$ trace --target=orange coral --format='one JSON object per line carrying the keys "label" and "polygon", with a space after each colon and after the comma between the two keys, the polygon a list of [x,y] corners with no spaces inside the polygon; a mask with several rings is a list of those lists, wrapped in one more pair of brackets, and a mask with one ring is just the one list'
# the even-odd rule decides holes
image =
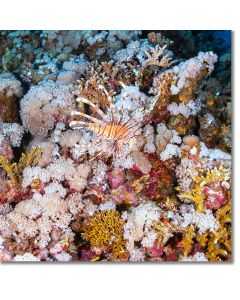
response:
{"label": "orange coral", "polygon": [[106,211],[98,212],[92,217],[88,221],[84,228],[83,238],[90,242],[91,245],[95,247],[99,247],[105,250],[109,249],[114,258],[118,259],[119,258],[127,257],[127,253],[125,249],[125,243],[123,237],[123,225],[124,223],[118,211],[112,210],[108,210]]}

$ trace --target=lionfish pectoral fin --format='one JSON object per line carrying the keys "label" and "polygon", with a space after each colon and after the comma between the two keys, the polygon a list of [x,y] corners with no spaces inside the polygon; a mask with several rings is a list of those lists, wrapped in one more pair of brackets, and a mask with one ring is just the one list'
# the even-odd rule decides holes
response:
{"label": "lionfish pectoral fin", "polygon": [[81,112],[75,111],[74,110],[71,114],[72,116],[77,115],[87,119],[93,122],[93,123],[102,124],[104,123],[102,121],[91,116]]}
{"label": "lionfish pectoral fin", "polygon": [[90,106],[98,113],[98,115],[102,117],[103,118],[107,117],[106,116],[102,110],[93,103],[87,99],[83,98],[79,98],[81,97],[77,98],[77,99],[78,102],[82,102],[89,105]]}
{"label": "lionfish pectoral fin", "polygon": [[74,129],[78,129],[85,128],[89,129],[91,124],[83,121],[71,121],[69,124],[70,127]]}

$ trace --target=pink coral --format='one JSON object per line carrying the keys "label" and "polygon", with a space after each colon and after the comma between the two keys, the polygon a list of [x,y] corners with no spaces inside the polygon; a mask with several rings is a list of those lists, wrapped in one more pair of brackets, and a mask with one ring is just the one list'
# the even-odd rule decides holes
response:
{"label": "pink coral", "polygon": [[112,170],[107,173],[109,180],[110,186],[114,189],[118,188],[120,185],[124,184],[125,180],[125,175],[123,171],[124,170],[118,169],[114,169]]}

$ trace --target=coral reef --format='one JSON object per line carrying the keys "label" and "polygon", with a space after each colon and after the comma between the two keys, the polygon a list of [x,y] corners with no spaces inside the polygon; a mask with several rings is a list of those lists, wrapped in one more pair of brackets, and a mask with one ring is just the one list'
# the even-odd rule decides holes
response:
{"label": "coral reef", "polygon": [[83,261],[129,261],[133,262],[152,261],[207,262],[232,261],[231,194],[231,49],[211,32],[191,31],[69,30],[19,30],[15,31],[0,31],[0,258],[0,262]]}

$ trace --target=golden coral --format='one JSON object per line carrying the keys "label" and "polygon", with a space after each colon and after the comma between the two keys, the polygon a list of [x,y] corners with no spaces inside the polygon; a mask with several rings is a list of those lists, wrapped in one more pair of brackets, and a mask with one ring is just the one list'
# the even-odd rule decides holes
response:
{"label": "golden coral", "polygon": [[231,223],[231,205],[230,203],[228,204],[223,207],[219,209],[218,210],[216,214],[216,217],[221,226],[225,226],[227,223]]}
{"label": "golden coral", "polygon": [[8,175],[10,179],[11,184],[17,187],[20,183],[23,170],[25,168],[29,166],[35,166],[41,157],[42,153],[42,149],[40,148],[32,147],[30,151],[27,153],[22,153],[18,163],[14,162],[15,163],[11,163],[9,159],[5,156],[0,156],[0,168],[2,168]]}
{"label": "golden coral", "polygon": [[167,219],[159,222],[155,222],[153,225],[153,229],[157,232],[157,246],[158,248],[163,247],[167,243],[170,238],[174,236],[174,233],[184,233],[185,231],[185,229],[172,223]]}
{"label": "golden coral", "polygon": [[84,228],[83,238],[90,242],[91,246],[95,247],[99,247],[104,250],[110,249],[110,251],[114,258],[117,259],[127,257],[128,255],[125,249],[125,242],[123,236],[123,226],[124,222],[121,217],[118,211],[111,210],[104,211],[98,212],[92,217],[88,221]]}
{"label": "golden coral", "polygon": [[210,261],[222,261],[221,256],[227,256],[229,251],[231,250],[231,245],[229,244],[228,233],[226,228],[224,228],[218,231],[213,231],[211,236],[208,242],[207,250],[206,255]]}
{"label": "golden coral", "polygon": [[205,254],[208,259],[215,262],[225,260],[223,259],[227,257],[231,257],[232,246],[231,237],[231,205],[227,204],[216,212],[216,218],[219,224],[219,229],[217,230],[208,231],[201,235],[197,235],[197,240],[202,247],[206,248]]}
{"label": "golden coral", "polygon": [[194,176],[194,175],[191,176],[194,183],[194,186],[191,192],[178,195],[179,199],[187,199],[195,203],[197,212],[202,212],[204,211],[204,207],[205,197],[203,191],[203,187],[208,184],[218,182],[227,181],[230,179],[230,175],[229,170],[221,166],[219,168],[215,167],[214,169],[205,171],[201,169],[198,170],[199,174],[198,176]]}
{"label": "golden coral", "polygon": [[191,225],[187,227],[186,232],[184,235],[183,240],[182,239],[181,243],[184,249],[184,256],[187,256],[189,253],[193,244],[193,239],[195,236],[194,226],[192,225]]}
{"label": "golden coral", "polygon": [[194,181],[194,182],[199,184],[202,186],[211,183],[221,181],[226,181],[230,179],[230,175],[229,171],[225,168],[221,166],[219,168],[215,167],[211,170],[208,170],[205,176],[204,177],[201,173],[199,177],[192,176],[192,178]]}

